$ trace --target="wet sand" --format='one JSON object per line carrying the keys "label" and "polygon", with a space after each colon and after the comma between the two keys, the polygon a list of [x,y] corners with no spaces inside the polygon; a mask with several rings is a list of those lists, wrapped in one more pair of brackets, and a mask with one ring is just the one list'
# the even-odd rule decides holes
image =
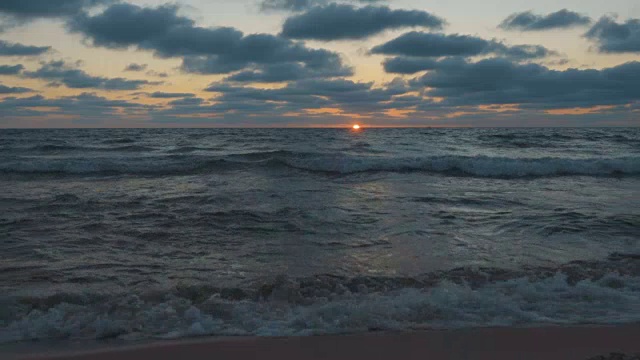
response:
{"label": "wet sand", "polygon": [[511,360],[515,359],[584,360],[611,353],[640,354],[640,324],[604,327],[596,326],[568,327],[506,328],[492,328],[439,331],[431,330],[406,333],[388,333],[384,332],[355,335],[267,338],[212,338],[192,340],[161,342],[135,346],[110,347],[81,351],[67,352],[47,351],[32,355],[8,356],[12,359],[47,360],[103,360],[172,359],[187,360],[210,359],[222,360],[231,359],[243,360],[248,359],[309,360],[324,359],[365,360],[388,359],[472,359]]}

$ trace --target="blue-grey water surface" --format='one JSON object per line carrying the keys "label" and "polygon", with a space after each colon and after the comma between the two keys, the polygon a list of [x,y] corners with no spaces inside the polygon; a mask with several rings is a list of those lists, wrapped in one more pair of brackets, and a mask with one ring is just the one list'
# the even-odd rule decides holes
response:
{"label": "blue-grey water surface", "polygon": [[210,335],[299,335],[377,330],[512,325],[640,322],[640,134],[640,129],[297,129],[120,129],[116,130],[1,130],[0,138],[0,344],[38,339],[139,339]]}

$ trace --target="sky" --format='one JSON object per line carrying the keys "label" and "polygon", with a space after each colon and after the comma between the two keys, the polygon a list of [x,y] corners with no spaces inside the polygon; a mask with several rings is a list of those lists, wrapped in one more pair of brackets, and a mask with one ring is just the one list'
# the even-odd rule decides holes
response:
{"label": "sky", "polygon": [[435,127],[600,126],[640,126],[640,0],[447,0],[188,0],[176,2],[157,0],[1,0],[0,5],[0,128],[107,127],[341,127],[358,123],[368,127],[431,126]]}

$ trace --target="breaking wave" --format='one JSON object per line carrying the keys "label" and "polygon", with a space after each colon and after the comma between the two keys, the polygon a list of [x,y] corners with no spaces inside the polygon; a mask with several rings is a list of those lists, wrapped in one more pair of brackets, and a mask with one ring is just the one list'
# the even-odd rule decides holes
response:
{"label": "breaking wave", "polygon": [[280,336],[364,332],[376,330],[399,330],[496,326],[520,326],[542,324],[608,324],[638,322],[640,317],[637,307],[640,300],[640,256],[615,254],[605,261],[577,261],[554,268],[537,268],[514,271],[490,268],[462,268],[409,278],[362,277],[352,278],[324,275],[300,279],[279,278],[251,288],[217,288],[213,286],[178,286],[163,292],[106,294],[57,294],[46,297],[0,297],[0,343],[45,339],[96,339],[115,338],[126,340],[214,335],[241,335]]}

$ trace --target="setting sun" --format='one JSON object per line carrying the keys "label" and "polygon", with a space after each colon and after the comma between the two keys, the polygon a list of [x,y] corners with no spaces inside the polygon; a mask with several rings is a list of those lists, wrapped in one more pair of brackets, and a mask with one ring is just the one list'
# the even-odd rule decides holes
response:
{"label": "setting sun", "polygon": [[353,124],[353,129],[355,130],[359,130],[361,128],[360,125],[356,124],[354,126]]}

